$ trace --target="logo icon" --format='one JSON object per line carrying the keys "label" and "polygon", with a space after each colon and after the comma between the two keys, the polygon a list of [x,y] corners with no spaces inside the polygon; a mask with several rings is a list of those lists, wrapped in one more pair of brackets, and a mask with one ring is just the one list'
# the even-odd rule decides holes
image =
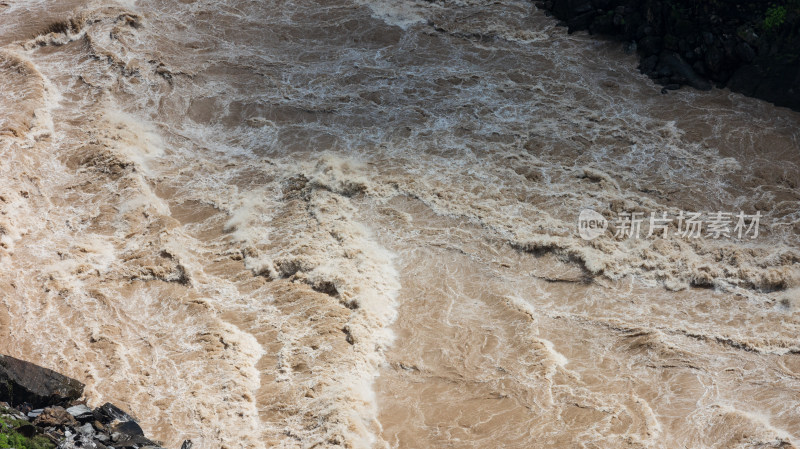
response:
{"label": "logo icon", "polygon": [[595,211],[590,209],[585,209],[580,212],[578,223],[578,230],[581,238],[588,241],[596,238],[605,233],[608,226],[608,222],[602,215]]}

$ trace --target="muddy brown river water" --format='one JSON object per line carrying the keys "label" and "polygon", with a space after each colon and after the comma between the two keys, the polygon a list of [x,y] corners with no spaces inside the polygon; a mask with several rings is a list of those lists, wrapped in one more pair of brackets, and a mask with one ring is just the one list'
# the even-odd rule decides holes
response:
{"label": "muddy brown river water", "polygon": [[[527,0],[407,0],[175,0],[79,1],[8,0],[0,3],[0,266],[0,349],[85,381],[90,404],[113,401],[136,415],[149,435],[173,448],[189,437],[197,448],[795,448],[800,436],[800,114],[723,90],[700,92],[684,89],[665,95],[636,69],[636,56],[624,54],[621,44],[568,33]],[[729,236],[680,237],[679,223],[671,220],[666,235],[646,236],[650,212],[676,217],[682,212],[731,213]],[[589,241],[578,235],[578,216],[588,208],[610,220],[608,231]],[[734,226],[738,215],[760,215],[759,233],[738,236]],[[625,237],[624,213],[645,216],[641,238]]]}

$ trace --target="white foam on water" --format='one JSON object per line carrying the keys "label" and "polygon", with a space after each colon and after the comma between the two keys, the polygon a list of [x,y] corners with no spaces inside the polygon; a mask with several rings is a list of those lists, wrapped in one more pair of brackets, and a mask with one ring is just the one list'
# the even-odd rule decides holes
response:
{"label": "white foam on water", "polygon": [[565,356],[554,349],[554,345],[550,340],[540,339],[544,345],[546,349],[550,352],[552,356],[558,365],[563,368],[569,361]]}
{"label": "white foam on water", "polygon": [[415,25],[426,22],[425,8],[417,5],[413,2],[395,2],[383,0],[357,0],[359,4],[365,5],[370,8],[374,17],[385,22],[386,24],[399,27],[405,30]]}
{"label": "white foam on water", "polygon": [[152,162],[164,155],[164,143],[160,135],[154,126],[130,114],[113,107],[107,107],[103,113],[102,119],[106,122],[104,127],[107,131],[104,142],[118,152],[126,159],[133,162],[148,176],[152,176],[154,173],[150,166]]}
{"label": "white foam on water", "polygon": [[[276,279],[287,276],[323,291],[333,288],[338,299],[353,310],[344,326],[352,346],[352,353],[338,354],[343,365],[331,372],[319,372],[319,381],[332,385],[318,392],[313,403],[307,405],[315,415],[328,416],[323,422],[323,435],[343,435],[353,447],[370,448],[376,444],[377,407],[371,386],[384,359],[383,354],[394,338],[389,326],[395,317],[397,293],[399,289],[398,274],[393,265],[393,255],[374,241],[368,228],[353,219],[354,208],[347,196],[363,187],[363,176],[357,163],[325,154],[317,163],[309,163],[306,176],[312,189],[307,193],[308,199],[302,213],[313,225],[306,227],[302,221],[293,222],[288,241],[271,251],[246,255],[245,263],[254,272]],[[271,189],[246,193],[234,207],[226,225],[233,231],[232,236],[246,246],[261,247],[283,237],[268,237],[277,231],[270,224],[277,213],[269,206],[272,197],[265,194]],[[299,335],[288,334],[283,358],[290,359]],[[293,428],[291,432],[315,440],[319,437],[301,428]],[[286,370],[279,377],[286,382],[294,382],[291,371]],[[270,210],[274,217],[259,216],[259,210]],[[285,208],[286,204],[276,205],[276,209]]]}

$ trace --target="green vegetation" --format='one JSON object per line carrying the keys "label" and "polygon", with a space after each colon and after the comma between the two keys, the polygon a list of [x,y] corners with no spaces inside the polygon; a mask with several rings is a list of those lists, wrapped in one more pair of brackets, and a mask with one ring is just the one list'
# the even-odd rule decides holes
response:
{"label": "green vegetation", "polygon": [[49,439],[41,435],[31,438],[27,438],[13,431],[9,433],[0,433],[0,448],[5,449],[11,448],[20,449],[52,449],[56,447]]}
{"label": "green vegetation", "polygon": [[800,0],[782,0],[780,1],[771,2],[764,12],[760,26],[765,31],[773,33],[777,32],[782,27],[796,27],[800,18]]}
{"label": "green vegetation", "polygon": [[787,14],[787,10],[785,6],[771,6],[766,12],[764,22],[763,20],[762,26],[765,30],[769,31],[773,31],[779,28],[785,22]]}
{"label": "green vegetation", "polygon": [[10,448],[21,449],[54,449],[55,445],[46,437],[41,435],[37,435],[31,438],[27,438],[15,430],[21,428],[19,427],[30,424],[26,421],[14,419],[8,416],[0,416],[0,449],[6,449]]}

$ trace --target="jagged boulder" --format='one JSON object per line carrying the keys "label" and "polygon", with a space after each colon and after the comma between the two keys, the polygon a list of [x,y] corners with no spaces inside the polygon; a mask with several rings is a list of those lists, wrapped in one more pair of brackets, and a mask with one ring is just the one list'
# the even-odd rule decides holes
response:
{"label": "jagged boulder", "polygon": [[62,407],[58,406],[45,408],[42,413],[33,420],[34,425],[44,427],[56,427],[60,428],[69,427],[73,427],[78,425],[78,421]]}
{"label": "jagged boulder", "polygon": [[0,355],[0,400],[15,405],[25,403],[29,404],[34,408],[43,408],[49,406],[67,406],[82,396],[85,385],[74,379],[67,377],[49,369],[5,355]]}
{"label": "jagged boulder", "polygon": [[94,420],[94,415],[93,410],[84,404],[79,404],[72,407],[67,408],[66,411],[76,419],[80,422],[84,423],[88,421]]}
{"label": "jagged boulder", "polygon": [[93,411],[95,419],[104,424],[108,424],[114,421],[124,422],[127,421],[134,421],[134,418],[119,408],[112,404],[107,402]]}

